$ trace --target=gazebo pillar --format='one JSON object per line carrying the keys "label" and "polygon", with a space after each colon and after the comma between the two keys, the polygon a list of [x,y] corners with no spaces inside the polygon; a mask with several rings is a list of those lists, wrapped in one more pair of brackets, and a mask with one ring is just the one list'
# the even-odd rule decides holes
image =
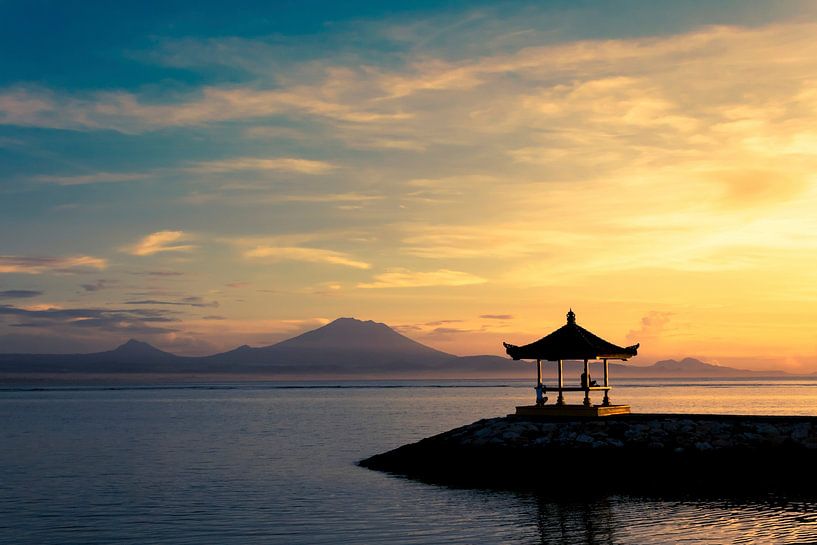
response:
{"label": "gazebo pillar", "polygon": [[[604,357],[603,361],[604,367],[604,377],[603,382],[605,387],[609,387],[609,378],[608,359]],[[602,404],[604,406],[609,406],[610,404],[609,394],[609,390],[605,390],[604,397]]]}
{"label": "gazebo pillar", "polygon": [[536,394],[536,405],[539,406],[544,405],[543,389],[542,380],[542,372],[541,359],[537,359],[537,371]]}
{"label": "gazebo pillar", "polygon": [[590,389],[591,379],[589,373],[588,361],[586,358],[584,361],[584,372],[585,382],[584,387],[585,395],[583,405],[589,407],[591,404],[589,395]]}
{"label": "gazebo pillar", "polygon": [[557,405],[564,405],[564,399],[562,390],[563,388],[563,360],[559,359],[558,362],[558,390]]}

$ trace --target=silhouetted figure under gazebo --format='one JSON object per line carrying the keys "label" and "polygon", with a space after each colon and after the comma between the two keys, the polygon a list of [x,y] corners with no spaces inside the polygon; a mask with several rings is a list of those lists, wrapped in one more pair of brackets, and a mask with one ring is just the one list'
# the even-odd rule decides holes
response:
{"label": "silhouetted figure under gazebo", "polygon": [[[609,397],[610,386],[608,360],[625,360],[637,355],[638,344],[627,347],[621,347],[604,340],[576,324],[575,314],[571,309],[567,314],[567,324],[535,342],[522,346],[503,343],[509,356],[515,360],[531,359],[537,361],[536,406],[517,407],[517,414],[563,413],[565,414],[590,413],[598,415],[628,413],[630,407],[626,405],[611,405]],[[542,370],[541,363],[543,361],[558,361],[558,385],[555,389],[558,393],[555,406],[545,407],[547,399],[544,395],[547,389],[542,382]],[[565,387],[563,377],[563,360],[578,360],[584,362],[584,370],[582,374],[579,387]],[[599,386],[591,379],[589,365],[590,361],[599,361],[603,363],[603,385]],[[581,391],[585,394],[582,406],[565,404],[563,392]],[[590,391],[604,391],[604,398],[601,406],[592,406],[590,399]]]}

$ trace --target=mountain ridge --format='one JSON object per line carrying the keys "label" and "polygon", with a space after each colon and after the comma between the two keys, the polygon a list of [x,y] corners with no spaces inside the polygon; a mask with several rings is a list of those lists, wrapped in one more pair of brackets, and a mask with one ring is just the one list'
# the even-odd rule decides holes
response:
{"label": "mountain ridge", "polygon": [[[341,317],[320,327],[270,345],[258,347],[242,345],[231,350],[206,356],[179,356],[132,338],[111,350],[86,354],[0,354],[0,373],[10,374],[33,373],[157,373],[218,374],[290,376],[373,376],[409,378],[417,376],[447,378],[527,377],[532,371],[532,366],[494,355],[457,356],[429,347],[394,330],[384,323],[347,317]],[[755,371],[714,365],[692,358],[662,360],[646,366],[610,362],[611,377],[679,377],[683,378],[791,376],[783,371]],[[580,371],[581,363],[565,362],[565,372],[570,376]],[[545,363],[543,370],[546,378],[555,375],[555,367]],[[595,364],[590,367],[594,378],[600,375]]]}

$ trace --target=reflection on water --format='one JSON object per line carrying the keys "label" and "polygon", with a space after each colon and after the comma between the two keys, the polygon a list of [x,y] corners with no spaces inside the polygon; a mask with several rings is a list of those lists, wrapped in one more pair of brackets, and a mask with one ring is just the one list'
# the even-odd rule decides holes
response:
{"label": "reflection on water", "polygon": [[731,504],[722,500],[679,501],[675,502],[623,497],[601,498],[586,502],[558,502],[540,496],[535,498],[539,543],[546,544],[568,543],[592,545],[618,543],[676,543],[684,541],[705,544],[744,543],[817,543],[817,528],[814,511],[817,506],[813,503],[782,503],[770,500],[742,501]]}
{"label": "reflection on water", "polygon": [[[433,486],[356,467],[355,460],[482,418],[506,414],[517,404],[531,402],[530,384],[482,382],[443,388],[367,383],[365,388],[278,387],[274,384],[207,386],[202,388],[72,389],[27,390],[7,387],[0,394],[0,543],[279,543],[283,544],[570,543],[817,543],[817,510],[811,499],[645,498],[594,495],[592,485],[577,479],[576,489],[515,492]],[[790,413],[817,415],[817,381],[680,383],[665,388],[652,381],[628,381],[615,390],[616,401],[631,403],[637,411]],[[612,470],[601,463],[590,472],[595,479]],[[672,468],[644,468],[659,475]],[[543,471],[558,471],[543,460]]]}

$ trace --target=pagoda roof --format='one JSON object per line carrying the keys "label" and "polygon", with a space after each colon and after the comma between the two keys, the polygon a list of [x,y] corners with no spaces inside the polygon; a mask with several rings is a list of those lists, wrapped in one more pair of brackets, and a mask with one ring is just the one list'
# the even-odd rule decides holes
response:
{"label": "pagoda roof", "polygon": [[624,347],[613,344],[595,335],[577,324],[575,320],[575,314],[571,309],[567,314],[567,324],[544,337],[532,343],[522,346],[518,346],[507,343],[503,343],[509,356],[515,360],[530,359],[553,361],[561,360],[610,359],[625,360],[636,355],[640,344]]}

